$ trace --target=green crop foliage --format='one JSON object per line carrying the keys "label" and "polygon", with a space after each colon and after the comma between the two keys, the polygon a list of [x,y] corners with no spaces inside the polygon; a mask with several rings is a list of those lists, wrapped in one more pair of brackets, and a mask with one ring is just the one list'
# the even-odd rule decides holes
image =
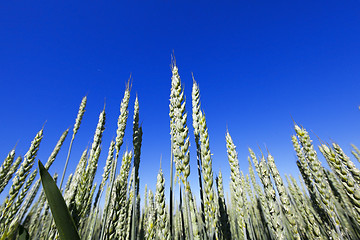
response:
{"label": "green crop foliage", "polygon": [[[101,110],[93,139],[88,149],[81,149],[83,155],[72,164],[77,166],[74,172],[64,181],[68,163],[75,160],[70,157],[72,149],[77,148],[75,137],[80,134],[81,122],[84,117],[87,97],[82,99],[73,129],[67,129],[61,136],[45,165],[33,166],[43,137],[43,128],[38,132],[24,156],[19,155],[16,148],[10,150],[0,167],[0,193],[5,199],[0,206],[0,240],[11,239],[80,239],[84,240],[139,239],[190,240],[194,239],[219,240],[227,239],[266,240],[288,239],[293,240],[333,239],[350,240],[360,239],[360,170],[355,166],[360,159],[360,150],[352,144],[352,155],[347,155],[337,143],[321,143],[317,151],[306,129],[295,124],[293,136],[288,137],[292,142],[299,170],[300,181],[286,174],[286,182],[277,168],[277,156],[271,155],[270,150],[255,152],[249,148],[249,156],[238,156],[235,143],[230,135],[231,129],[223,134],[227,152],[227,159],[214,159],[211,153],[210,136],[206,122],[205,111],[201,106],[199,86],[193,78],[192,107],[185,106],[185,88],[181,81],[175,59],[172,64],[172,72],[170,96],[169,128],[171,141],[170,179],[165,179],[161,165],[155,182],[157,188],[152,190],[146,188],[142,195],[139,190],[141,161],[142,136],[147,132],[141,125],[141,107],[137,95],[134,106],[132,132],[133,146],[128,149],[121,149],[127,125],[131,87],[127,84],[121,104],[117,127],[105,158],[100,157],[106,118],[105,107]],[[60,170],[61,177],[60,184],[56,185],[57,174],[52,178],[48,172],[70,131],[72,136],[68,148],[64,168]],[[215,161],[227,162],[231,176],[223,176],[220,169],[212,169]],[[196,155],[190,157],[190,137],[195,139]],[[198,169],[190,172],[190,161],[197,163]],[[187,126],[188,121],[192,122],[194,133],[190,132]],[[193,192],[191,186],[198,184],[200,192]],[[230,179],[228,189],[223,182],[225,177]],[[101,175],[100,182],[96,182],[95,174]],[[192,120],[187,120],[188,112],[192,113]],[[195,174],[196,178],[189,178],[190,173]],[[320,162],[321,154],[326,161]],[[246,168],[250,174],[242,173]],[[104,192],[105,201],[100,200]],[[189,179],[197,179],[190,184]]]}

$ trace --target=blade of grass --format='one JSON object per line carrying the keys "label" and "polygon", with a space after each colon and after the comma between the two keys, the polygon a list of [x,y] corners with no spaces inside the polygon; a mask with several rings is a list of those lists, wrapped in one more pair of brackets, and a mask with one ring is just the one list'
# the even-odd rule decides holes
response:
{"label": "blade of grass", "polygon": [[58,188],[55,182],[50,175],[43,165],[39,160],[38,162],[42,184],[45,192],[46,197],[56,224],[59,233],[60,239],[64,240],[71,239],[76,240],[80,240],[78,233],[73,220],[71,216],[64,200],[59,189]]}

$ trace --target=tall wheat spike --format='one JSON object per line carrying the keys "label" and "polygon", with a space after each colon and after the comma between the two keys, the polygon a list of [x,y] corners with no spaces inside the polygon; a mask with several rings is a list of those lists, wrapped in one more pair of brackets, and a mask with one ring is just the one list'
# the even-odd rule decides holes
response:
{"label": "tall wheat spike", "polygon": [[318,160],[316,151],[314,150],[311,139],[310,139],[309,135],[305,129],[301,128],[297,125],[295,125],[295,131],[302,146],[305,154],[306,159],[308,163],[313,180],[313,181],[321,200],[323,208],[329,215],[335,228],[336,232],[329,233],[340,239],[343,239],[343,234],[340,228],[340,221],[335,211],[335,206],[333,200],[329,197],[331,197],[331,191],[327,182],[325,179],[322,169],[321,162]]}
{"label": "tall wheat spike", "polygon": [[[330,166],[332,166],[339,179],[340,179],[343,186],[346,191],[347,196],[351,199],[353,209],[356,211],[355,218],[359,225],[360,223],[360,201],[359,186],[351,174],[349,169],[346,166],[346,160],[341,159],[346,159],[340,147],[336,146],[337,151],[332,149],[327,146],[323,144],[319,148],[328,162]],[[338,157],[341,153],[342,157]]]}
{"label": "tall wheat spike", "polygon": [[314,215],[307,203],[295,179],[291,176],[290,175],[291,182],[289,179],[288,182],[288,186],[292,197],[299,212],[302,217],[301,219],[304,223],[305,227],[305,229],[303,229],[303,234],[307,235],[310,239],[314,239],[318,240],[323,239],[323,234],[322,236],[321,231]]}
{"label": "tall wheat spike", "polygon": [[[17,221],[21,222],[21,221],[33,202],[40,187],[40,179],[35,182],[35,183],[30,190],[28,195],[25,200],[25,202],[19,212],[19,214],[16,219]],[[65,140],[68,133],[69,129],[68,129],[63,132],[54,148],[47,161],[44,167],[48,170],[55,160]]]}
{"label": "tall wheat spike", "polygon": [[208,229],[211,233],[215,233],[215,229],[217,224],[215,213],[216,208],[214,198],[213,179],[212,162],[209,144],[209,140],[208,129],[206,123],[205,115],[200,110],[199,117],[200,134],[201,150],[201,164],[203,177],[204,187],[204,195],[205,217],[205,223]]}
{"label": "tall wheat spike", "polygon": [[293,237],[297,240],[301,239],[298,231],[298,227],[295,218],[295,214],[293,208],[290,203],[283,181],[277,168],[275,164],[275,162],[273,156],[269,153],[267,157],[268,163],[268,165],[274,180],[276,188],[277,188],[281,203],[282,208],[284,211],[286,217],[289,222],[291,229]]}
{"label": "tall wheat spike", "polygon": [[134,157],[134,196],[132,204],[132,213],[131,236],[132,240],[135,240],[135,236],[137,231],[136,228],[136,222],[138,221],[137,210],[138,212],[137,206],[136,197],[139,193],[139,182],[140,180],[138,174],[139,176],[140,156],[141,152],[142,136],[142,129],[141,125],[139,128],[139,103],[137,95],[136,97],[134,107],[133,128],[133,135]]}
{"label": "tall wheat spike", "polygon": [[[130,78],[127,84],[123,98],[121,102],[120,109],[120,113],[117,124],[117,129],[116,133],[117,133],[115,140],[115,146],[116,154],[113,165],[112,166],[110,174],[110,181],[108,189],[108,193],[106,197],[104,198],[106,199],[104,209],[105,209],[104,216],[103,221],[104,219],[103,226],[107,225],[106,224],[108,219],[108,210],[111,206],[110,195],[112,194],[113,190],[116,173],[118,158],[120,153],[120,149],[123,143],[123,138],[124,138],[127,121],[128,115],[128,108],[130,96],[130,84],[129,86]],[[104,237],[104,232],[105,232],[102,228],[101,233],[101,237],[99,238],[103,239]]]}
{"label": "tall wheat spike", "polygon": [[206,223],[205,222],[205,212],[203,191],[202,180],[201,155],[200,134],[200,128],[199,124],[200,116],[200,106],[201,108],[200,99],[200,94],[199,87],[194,78],[193,76],[192,98],[192,112],[193,126],[195,139],[197,158],[197,163],[199,179],[200,194],[201,206],[201,212],[202,222]]}
{"label": "tall wheat spike", "polygon": [[18,168],[23,159],[22,158],[21,156],[18,156],[13,163],[6,175],[3,182],[1,183],[0,188],[0,194],[3,191],[6,186],[13,176],[13,175]]}
{"label": "tall wheat spike", "polygon": [[259,176],[262,183],[264,187],[264,190],[267,201],[268,206],[270,215],[271,215],[272,227],[272,231],[274,235],[275,239],[282,240],[280,239],[285,239],[284,226],[281,219],[279,206],[277,202],[276,193],[270,179],[270,175],[267,163],[266,164],[265,158],[266,157],[262,156],[259,165],[259,167],[261,175]]}
{"label": "tall wheat spike", "polygon": [[7,226],[4,224],[10,213],[9,209],[11,208],[13,203],[25,181],[32,167],[38,151],[43,135],[43,128],[37,134],[32,142],[30,147],[27,153],[25,154],[24,159],[13,180],[13,183],[9,191],[9,195],[5,200],[3,209],[1,214],[0,221],[1,222],[0,229],[3,237],[6,233]]}
{"label": "tall wheat spike", "polygon": [[[172,153],[174,157],[175,165],[177,173],[185,187],[186,193],[186,203],[188,211],[189,211],[189,205],[188,196],[190,188],[189,184],[187,179],[190,174],[190,163],[189,165],[190,158],[189,147],[190,143],[188,133],[188,128],[186,123],[187,117],[187,113],[185,112],[185,108],[184,93],[182,89],[180,77],[178,71],[175,60],[172,63],[172,75],[170,101],[170,109],[171,127]],[[191,222],[190,212],[187,211],[188,222]],[[190,223],[189,227],[190,232],[192,232],[192,227]],[[190,239],[192,239],[193,234],[190,234]],[[172,213],[172,209],[170,212]]]}
{"label": "tall wheat spike", "polygon": [[351,152],[358,161],[359,163],[360,161],[360,150],[353,144],[351,144],[351,145],[353,149],[353,151],[351,151]]}
{"label": "tall wheat spike", "polygon": [[344,152],[340,146],[338,144],[334,143],[333,142],[332,146],[336,153],[337,158],[342,161],[342,162],[347,168],[351,174],[354,179],[356,180],[357,184],[360,184],[360,171],[351,160]]}
{"label": "tall wheat spike", "polygon": [[90,150],[89,159],[89,163],[86,170],[87,172],[88,183],[87,183],[91,190],[91,187],[96,173],[98,162],[99,157],[101,150],[101,145],[103,133],[105,129],[105,119],[106,121],[105,107],[101,113],[100,113],[98,122],[94,136],[93,142]]}
{"label": "tall wheat spike", "polygon": [[87,96],[86,96],[82,99],[78,112],[77,117],[74,124],[72,137],[68,151],[67,157],[64,168],[62,176],[60,183],[60,187],[59,187],[61,190],[62,185],[65,175],[67,167],[69,160],[72,147],[75,136],[78,131],[80,127],[83,116],[85,112],[85,109],[87,101]]}
{"label": "tall wheat spike", "polygon": [[243,192],[244,190],[242,186],[241,185],[241,178],[240,174],[239,165],[236,149],[236,148],[230,135],[228,131],[226,134],[226,141],[228,161],[229,161],[231,172],[231,183],[234,194],[234,203],[237,205],[232,207],[237,210],[235,211],[238,213],[236,217],[237,219],[238,228],[239,234],[239,238],[240,240],[245,239],[247,238],[246,233],[245,227],[244,212]]}
{"label": "tall wheat spike", "polygon": [[120,183],[121,187],[120,192],[120,203],[119,215],[120,221],[117,222],[117,226],[116,229],[117,233],[120,238],[121,239],[125,239],[127,232],[126,233],[127,213],[128,208],[127,201],[127,191],[126,187],[129,176],[132,157],[133,156],[132,152],[126,152],[123,157],[121,166],[120,171]]}
{"label": "tall wheat spike", "polygon": [[166,240],[170,238],[169,228],[168,227],[167,223],[168,223],[167,219],[165,201],[165,181],[161,167],[160,166],[159,172],[157,176],[156,192],[155,197],[155,201],[157,217],[156,221],[157,233],[157,239],[164,240]]}
{"label": "tall wheat spike", "polygon": [[[256,206],[255,211],[258,214],[259,218],[263,217],[265,221],[258,221],[259,225],[263,226],[264,232],[262,233],[269,237],[270,237],[272,225],[270,218],[271,218],[269,210],[267,204],[266,198],[261,187],[256,181],[256,179],[253,167],[250,158],[248,158],[249,166],[249,170],[250,178],[258,198],[256,202]],[[259,165],[257,158],[255,154],[251,148],[248,148],[249,152],[250,152],[250,156],[255,165],[257,172],[260,177],[260,170],[258,165]]]}
{"label": "tall wheat spike", "polygon": [[149,196],[148,194],[149,204],[149,208],[147,225],[145,237],[146,240],[150,240],[155,239],[156,231],[155,224],[156,226],[156,211],[154,201],[154,196],[151,190],[149,190]]}
{"label": "tall wheat spike", "polygon": [[10,179],[8,179],[8,174],[10,173],[11,167],[13,163],[15,156],[15,149],[11,150],[2,164],[0,168],[0,193],[1,193],[7,184]]}

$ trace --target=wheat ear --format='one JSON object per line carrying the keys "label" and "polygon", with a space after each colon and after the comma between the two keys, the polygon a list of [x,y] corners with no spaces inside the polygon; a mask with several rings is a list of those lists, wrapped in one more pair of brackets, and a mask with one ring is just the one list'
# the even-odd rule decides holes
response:
{"label": "wheat ear", "polygon": [[43,129],[41,129],[37,134],[32,142],[30,147],[27,153],[25,154],[24,159],[20,167],[16,173],[14,180],[13,178],[13,183],[9,191],[9,195],[8,196],[5,200],[3,209],[1,215],[0,222],[2,222],[0,229],[3,231],[0,231],[0,232],[4,232],[5,228],[5,226],[3,225],[6,220],[9,213],[9,209],[10,209],[13,203],[25,181],[32,167],[38,151],[43,135]]}
{"label": "wheat ear", "polygon": [[242,240],[242,239],[246,239],[246,235],[244,215],[244,211],[243,192],[244,191],[241,185],[241,178],[240,174],[238,158],[236,150],[236,145],[235,147],[234,143],[228,131],[226,134],[226,141],[228,161],[229,161],[231,172],[231,182],[232,188],[234,195],[234,200],[235,206],[233,206],[237,213],[237,217],[236,215],[237,220],[239,235],[239,239]]}
{"label": "wheat ear", "polygon": [[68,163],[70,156],[71,151],[73,142],[76,134],[78,131],[80,127],[83,116],[85,112],[85,109],[87,101],[87,97],[85,95],[82,100],[80,105],[73,129],[73,133],[72,137],[68,151],[67,158],[65,163],[63,172],[60,183],[59,188],[61,189],[65,175]]}
{"label": "wheat ear", "polygon": [[295,215],[292,205],[290,204],[290,200],[286,191],[283,181],[277,168],[274,160],[273,156],[269,153],[267,157],[269,167],[275,183],[276,188],[277,188],[281,203],[282,208],[284,211],[285,215],[288,220],[293,235],[296,240],[300,240],[301,239],[298,231],[298,227],[296,222]]}
{"label": "wheat ear", "polygon": [[0,168],[0,193],[1,193],[7,184],[10,179],[8,177],[9,172],[10,174],[10,170],[14,160],[15,156],[15,149],[11,150],[2,164]]}
{"label": "wheat ear", "polygon": [[156,204],[157,220],[156,218],[157,223],[156,224],[158,229],[157,234],[157,239],[165,240],[169,239],[170,236],[168,227],[167,223],[167,219],[165,201],[165,180],[160,166],[160,168],[159,172],[157,176],[156,192],[155,196]]}
{"label": "wheat ear", "polygon": [[336,211],[334,203],[331,197],[331,191],[329,185],[325,179],[322,169],[321,162],[317,159],[317,154],[313,147],[312,142],[307,131],[305,129],[301,128],[297,125],[295,125],[295,131],[301,144],[303,148],[304,153],[310,169],[311,175],[313,179],[314,185],[317,191],[321,201],[323,208],[329,215],[336,231],[337,232],[331,231],[331,235],[333,235],[340,239],[343,239],[343,234],[340,228],[340,221],[335,211]]}

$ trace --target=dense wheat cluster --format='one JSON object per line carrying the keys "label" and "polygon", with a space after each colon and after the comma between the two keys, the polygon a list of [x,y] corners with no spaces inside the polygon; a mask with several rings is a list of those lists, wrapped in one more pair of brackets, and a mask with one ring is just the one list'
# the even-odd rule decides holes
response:
{"label": "dense wheat cluster", "polygon": [[[141,160],[141,151],[143,130],[139,122],[141,110],[137,96],[132,116],[133,142],[132,150],[124,151],[122,146],[129,115],[129,104],[131,89],[127,86],[121,103],[116,136],[108,148],[106,162],[99,162],[106,119],[105,109],[101,111],[90,148],[85,149],[77,164],[76,170],[64,179],[74,139],[80,127],[85,112],[87,97],[82,99],[72,132],[72,136],[60,182],[57,188],[55,182],[59,175],[50,176],[46,170],[51,167],[69,132],[69,128],[64,131],[46,162],[37,164],[37,155],[43,135],[43,128],[38,132],[24,156],[17,156],[16,149],[10,151],[0,167],[0,192],[5,199],[0,208],[0,239],[82,239],[86,240],[99,239],[171,239],[175,240],[190,239],[237,239],[241,240],[294,239],[360,239],[360,171],[355,165],[352,159],[360,161],[360,150],[353,145],[352,157],[346,155],[337,143],[322,143],[317,149],[312,143],[309,133],[301,126],[294,124],[294,134],[291,138],[301,178],[297,179],[287,174],[285,180],[277,170],[276,160],[269,151],[256,153],[249,148],[248,166],[240,165],[235,145],[229,132],[224,133],[224,143],[226,142],[230,176],[224,176],[212,168],[212,157],[205,115],[200,105],[200,92],[197,83],[193,80],[192,97],[192,122],[188,122],[188,116],[184,91],[175,61],[173,60],[169,108],[171,148],[171,158],[162,165],[170,163],[170,179],[166,179],[160,166],[156,181],[156,189],[149,190],[146,186],[143,195],[139,191]],[[198,175],[199,193],[192,192],[188,178],[190,174]],[[195,138],[197,154],[191,158],[189,152],[191,136]],[[224,192],[223,177],[230,177],[229,193]],[[98,165],[104,165],[100,183],[95,182],[96,172],[101,171]],[[198,169],[190,171],[190,161],[196,161]],[[326,159],[328,166],[324,166],[319,159],[319,153]],[[193,125],[194,133],[189,132],[188,124]],[[242,169],[248,169],[248,174],[244,174]],[[170,195],[164,194],[168,187]],[[39,171],[41,176],[35,181]],[[101,201],[103,194],[105,200]]]}

